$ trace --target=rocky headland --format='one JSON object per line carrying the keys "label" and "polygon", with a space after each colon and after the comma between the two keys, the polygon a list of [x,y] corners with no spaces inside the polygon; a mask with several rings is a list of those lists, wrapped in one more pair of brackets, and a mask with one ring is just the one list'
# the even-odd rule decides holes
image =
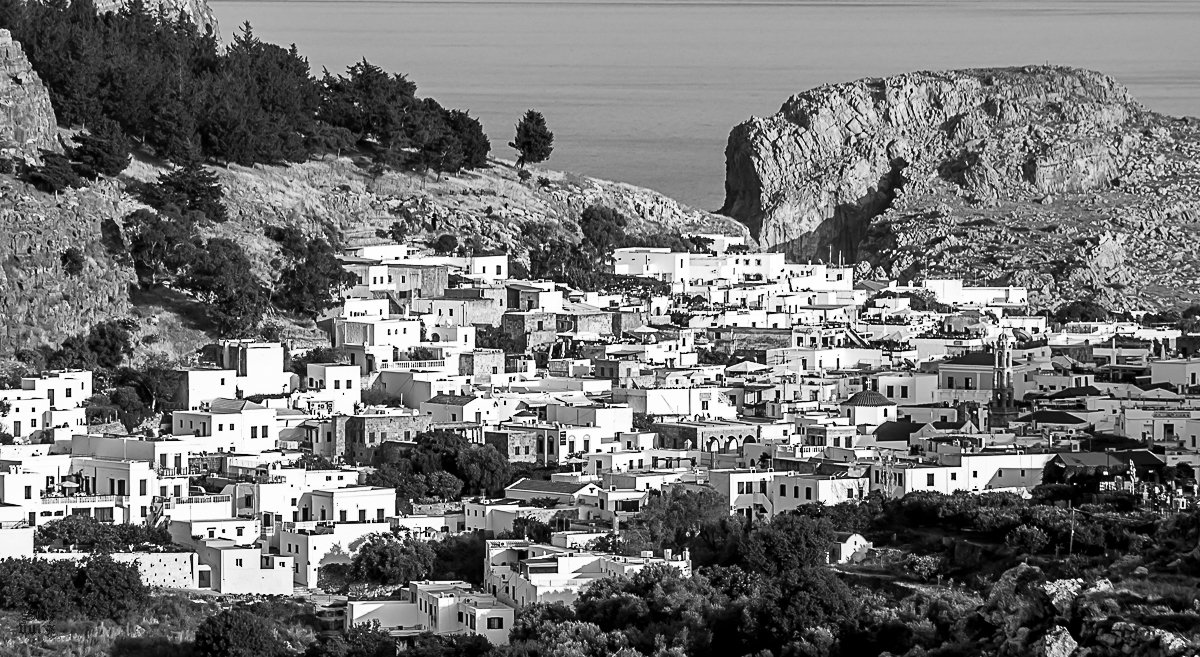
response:
{"label": "rocky headland", "polygon": [[1069,299],[1093,298],[1114,309],[1167,306],[1195,299],[1200,279],[1200,263],[1184,246],[1200,234],[1200,121],[1163,116],[1143,108],[1120,83],[1100,73],[1063,67],[1030,67],[915,73],[820,87],[791,97],[774,116],[752,119],[732,129],[727,148],[726,200],[722,212],[746,224],[762,245],[801,260],[835,258],[861,261],[862,275],[910,280],[931,277],[960,277],[977,283],[1028,285],[1035,305],[1048,308]]}

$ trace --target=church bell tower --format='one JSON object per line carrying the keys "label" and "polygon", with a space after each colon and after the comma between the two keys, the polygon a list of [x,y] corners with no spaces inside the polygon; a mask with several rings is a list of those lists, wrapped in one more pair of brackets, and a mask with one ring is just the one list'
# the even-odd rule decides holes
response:
{"label": "church bell tower", "polygon": [[994,355],[992,399],[989,410],[989,425],[993,428],[1006,428],[1017,416],[1014,397],[1012,350],[1013,342],[1007,332],[1002,332],[997,339]]}

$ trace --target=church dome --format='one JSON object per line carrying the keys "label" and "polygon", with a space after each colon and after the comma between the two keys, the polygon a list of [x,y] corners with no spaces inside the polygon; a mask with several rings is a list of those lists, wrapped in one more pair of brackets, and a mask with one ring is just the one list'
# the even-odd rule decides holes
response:
{"label": "church dome", "polygon": [[843,406],[862,407],[872,407],[891,406],[896,404],[881,393],[871,390],[864,390],[853,395],[842,404]]}

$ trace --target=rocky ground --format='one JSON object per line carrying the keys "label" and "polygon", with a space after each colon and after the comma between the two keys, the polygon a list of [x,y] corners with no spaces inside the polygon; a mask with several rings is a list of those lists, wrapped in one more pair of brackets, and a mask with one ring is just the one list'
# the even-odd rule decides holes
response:
{"label": "rocky ground", "polygon": [[1157,309],[1200,301],[1200,262],[1191,246],[1200,235],[1200,120],[1148,116],[1143,130],[1126,140],[1127,155],[1116,169],[1110,185],[1086,191],[1039,194],[1036,190],[999,197],[978,197],[935,175],[902,186],[891,208],[872,220],[859,253],[888,277],[952,277],[987,283],[1027,285],[1036,304],[1050,307],[1064,300],[1093,297],[1114,310]]}
{"label": "rocky ground", "polygon": [[1094,298],[1114,309],[1153,309],[1194,301],[1200,270],[1190,245],[1200,218],[1200,120],[1166,117],[1144,109],[1116,81],[1097,73],[1057,66],[910,74],[823,87],[790,98],[777,115],[744,123],[731,133],[727,156],[727,199],[723,211],[747,224],[764,245],[805,259],[836,255],[863,260],[862,274],[905,280],[949,276],[984,283],[1028,285],[1035,305],[1048,308],[1070,299]]}
{"label": "rocky ground", "polygon": [[[486,250],[507,250],[516,261],[527,261],[529,245],[526,227],[545,222],[566,239],[579,240],[577,217],[593,202],[616,208],[630,218],[629,234],[644,235],[690,231],[746,233],[743,227],[729,218],[693,210],[647,189],[533,167],[531,179],[522,182],[511,162],[495,161],[487,169],[450,176],[393,171],[376,176],[350,157],[329,158],[294,165],[214,168],[226,192],[230,221],[201,229],[206,235],[232,238],[244,246],[264,281],[279,275],[271,263],[279,247],[263,234],[266,226],[297,226],[310,234],[323,234],[344,245],[383,242],[376,232],[401,222],[412,242],[421,243],[448,233]],[[211,339],[211,328],[184,296],[167,290],[137,291],[132,270],[115,260],[101,244],[101,224],[107,219],[119,220],[142,205],[128,193],[129,182],[154,180],[164,169],[154,162],[137,158],[120,178],[55,195],[43,193],[9,175],[0,175],[0,307],[7,319],[0,333],[0,354],[28,346],[55,342],[110,317],[132,316],[140,322],[147,353],[162,353],[172,358],[184,356]],[[322,340],[311,323],[282,317],[273,320],[288,338],[304,344]],[[71,277],[64,271],[60,255],[68,248],[79,247],[87,257],[83,273]]]}

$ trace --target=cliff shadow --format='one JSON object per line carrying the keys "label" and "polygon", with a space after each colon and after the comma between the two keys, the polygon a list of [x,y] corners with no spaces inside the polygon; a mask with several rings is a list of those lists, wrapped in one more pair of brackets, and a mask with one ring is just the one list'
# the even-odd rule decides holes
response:
{"label": "cliff shadow", "polygon": [[890,168],[878,181],[859,197],[853,201],[834,206],[832,216],[819,223],[813,231],[777,245],[772,250],[785,252],[795,261],[817,260],[831,262],[841,261],[852,264],[865,255],[859,252],[870,232],[872,221],[891,208],[897,191],[906,181],[903,172],[908,163],[900,157],[892,161]]}

